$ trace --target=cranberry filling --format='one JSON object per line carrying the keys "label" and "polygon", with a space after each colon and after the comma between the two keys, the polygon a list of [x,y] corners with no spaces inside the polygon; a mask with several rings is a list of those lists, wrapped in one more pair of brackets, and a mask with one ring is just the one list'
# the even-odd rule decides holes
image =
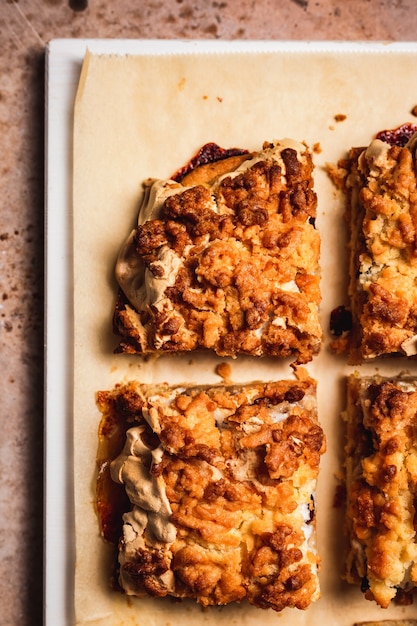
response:
{"label": "cranberry filling", "polygon": [[345,306],[341,305],[332,310],[330,316],[330,331],[333,335],[338,337],[352,329],[352,314]]}
{"label": "cranberry filling", "polygon": [[395,129],[389,130],[384,130],[379,132],[375,137],[391,145],[395,145],[397,146],[404,147],[409,140],[413,134],[417,132],[417,125],[410,123],[405,123]]}
{"label": "cranberry filling", "polygon": [[177,182],[181,182],[184,177],[193,170],[202,165],[215,162],[221,160],[234,156],[240,156],[238,155],[248,154],[248,150],[236,148],[226,149],[222,148],[214,143],[208,143],[203,145],[187,164],[176,172],[171,178]]}

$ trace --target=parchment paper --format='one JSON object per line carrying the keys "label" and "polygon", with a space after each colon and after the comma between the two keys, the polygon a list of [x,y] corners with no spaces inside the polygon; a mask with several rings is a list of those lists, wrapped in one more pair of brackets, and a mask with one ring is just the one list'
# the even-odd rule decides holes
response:
{"label": "parchment paper", "polygon": [[[343,200],[326,175],[325,162],[336,162],[351,145],[366,145],[377,131],[414,120],[409,112],[417,102],[417,64],[414,54],[366,53],[308,52],[207,54],[199,53],[145,56],[86,55],[76,100],[74,135],[74,314],[75,320],[74,469],[76,530],[75,607],[78,625],[123,626],[186,626],[197,623],[217,626],[271,624],[318,626],[325,623],[347,626],[359,620],[417,615],[417,607],[381,609],[363,598],[360,590],[341,581],[343,556],[342,511],[333,506],[340,465],[343,431],[340,415],[344,402],[344,376],[354,370],[329,352],[327,330],[330,311],[345,300],[346,270]],[[214,366],[222,360],[209,355],[169,356],[158,360],[112,354],[116,343],[110,326],[116,291],[113,270],[119,247],[135,222],[142,181],[148,177],[168,177],[209,140],[226,147],[260,148],[263,141],[285,137],[320,145],[315,154],[315,185],[319,200],[317,225],[322,238],[322,322],[325,333],[325,347],[307,368],[318,381],[319,416],[327,436],[328,450],[322,459],[317,498],[317,533],[322,562],[320,577],[322,598],[305,612],[290,608],[279,614],[243,604],[205,610],[190,602],[176,603],[168,599],[130,599],[109,589],[109,548],[102,542],[93,505],[98,422],[100,418],[95,403],[95,391],[108,388],[125,378],[136,377],[145,382],[157,381],[211,383],[220,382]],[[240,358],[231,362],[233,381],[268,380],[293,376],[288,362]],[[417,367],[402,360],[359,368],[361,372],[397,373],[405,369],[417,374]],[[347,116],[343,121],[335,121],[339,114]]]}

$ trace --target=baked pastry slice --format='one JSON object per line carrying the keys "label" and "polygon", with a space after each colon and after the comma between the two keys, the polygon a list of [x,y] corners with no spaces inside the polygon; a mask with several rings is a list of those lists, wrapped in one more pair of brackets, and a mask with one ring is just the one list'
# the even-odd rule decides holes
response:
{"label": "baked pastry slice", "polygon": [[319,559],[316,547],[315,522],[315,491],[320,456],[325,449],[324,435],[317,421],[315,381],[306,380],[205,387],[170,387],[166,385],[146,386],[133,381],[98,394],[98,405],[102,414],[98,459],[97,506],[104,537],[112,541],[119,539],[117,577],[120,587],[127,595],[190,598],[206,606],[246,600],[258,607],[280,611],[286,607],[306,608],[320,596],[318,575]]}
{"label": "baked pastry slice", "polygon": [[176,353],[202,349],[211,350],[222,356],[248,355],[290,357],[298,363],[308,362],[320,349],[322,335],[318,313],[320,298],[319,256],[320,240],[315,224],[317,198],[313,188],[313,166],[311,154],[305,145],[288,139],[264,144],[260,151],[208,162],[176,180],[146,180],[137,225],[122,248],[116,265],[116,275],[120,288],[114,319],[115,332],[121,337],[118,351],[143,354]]}
{"label": "baked pastry slice", "polygon": [[410,138],[406,145],[391,145],[388,140],[395,141],[394,131],[390,133],[383,133],[366,148],[352,148],[338,171],[344,173],[343,185],[347,196],[348,209],[347,213],[350,235],[350,283],[349,292],[353,326],[350,341],[350,363],[357,363],[377,357],[393,355],[413,357],[417,355],[417,212],[416,161],[415,156],[416,136]]}
{"label": "baked pastry slice", "polygon": [[348,401],[345,415],[347,423],[347,438],[345,450],[347,503],[347,516],[348,551],[346,565],[346,578],[349,582],[361,584],[366,599],[373,600],[386,609],[393,599],[401,600],[417,586],[417,394],[417,378],[386,379],[378,377],[362,377],[353,374],[348,380]]}

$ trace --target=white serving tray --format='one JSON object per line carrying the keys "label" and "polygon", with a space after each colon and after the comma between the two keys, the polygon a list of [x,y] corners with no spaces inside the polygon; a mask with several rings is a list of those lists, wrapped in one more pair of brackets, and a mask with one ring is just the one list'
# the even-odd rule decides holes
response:
{"label": "white serving tray", "polygon": [[[69,626],[75,623],[73,598],[75,562],[74,536],[73,433],[73,396],[74,382],[73,359],[73,297],[74,293],[72,233],[72,147],[73,107],[83,59],[87,48],[93,53],[142,55],[189,54],[215,53],[219,54],[268,52],[276,55],[292,53],[300,56],[308,73],[308,58],[323,53],[333,54],[342,59],[349,57],[366,57],[372,53],[401,62],[403,55],[414,57],[417,66],[417,43],[380,43],[228,41],[112,40],[53,40],[47,47],[46,62],[46,263],[45,290],[46,294],[45,373],[45,578],[44,614],[46,626]],[[381,79],[390,81],[394,90],[407,90],[407,104],[402,111],[393,111],[393,127],[401,114],[405,118],[413,98],[417,104],[416,73],[404,86],[404,77],[400,73]],[[376,132],[371,120],[385,102],[376,102],[370,97],[371,107],[363,135],[366,137]],[[376,614],[369,603],[364,605],[364,617]],[[310,115],[308,93],[306,99],[306,115]],[[350,146],[341,143],[341,150]],[[337,90],[337,74],[334,86]]]}

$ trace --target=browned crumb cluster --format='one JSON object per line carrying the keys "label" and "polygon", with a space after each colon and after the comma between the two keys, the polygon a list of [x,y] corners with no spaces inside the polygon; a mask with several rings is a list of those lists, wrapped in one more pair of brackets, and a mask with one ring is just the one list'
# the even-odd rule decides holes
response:
{"label": "browned crumb cluster", "polygon": [[[98,460],[97,504],[104,536],[112,542],[120,538],[118,582],[126,594],[193,598],[203,605],[220,605],[245,599],[256,606],[280,611],[286,607],[305,608],[320,595],[317,574],[319,562],[315,544],[315,518],[314,493],[320,458],[325,446],[323,432],[317,421],[315,381],[301,380],[243,385],[181,388],[163,385],[147,386],[132,382],[98,394],[98,405],[102,414]],[[123,514],[123,529],[119,525]]]}
{"label": "browned crumb cluster", "polygon": [[114,318],[115,330],[121,337],[119,351],[134,353],[186,352],[198,349],[210,349],[222,356],[244,355],[294,357],[298,363],[308,362],[319,350],[322,336],[318,315],[320,296],[318,263],[320,242],[315,225],[317,199],[313,187],[311,154],[303,143],[265,143],[261,152],[232,158],[229,171],[224,172],[228,159],[219,162],[220,176],[214,164],[206,167],[203,180],[198,184],[198,170],[193,170],[190,186],[172,181],[149,181],[138,225],[121,253],[117,267],[117,275],[121,289]]}
{"label": "browned crumb cluster", "polygon": [[[415,143],[412,139],[405,147],[393,145],[377,139],[372,142],[368,148],[352,148],[347,159],[331,172],[333,179],[339,179],[347,195],[348,210],[347,215],[350,233],[350,281],[349,294],[353,319],[353,329],[349,339],[350,362],[355,363],[387,355],[404,355],[413,358],[417,353],[417,202],[415,150]],[[343,343],[343,338],[335,343]]]}
{"label": "browned crumb cluster", "polygon": [[410,603],[409,595],[417,586],[417,379],[385,379],[352,375],[348,382],[346,462],[347,527],[349,546],[346,564],[346,578],[349,582],[360,584],[367,599],[376,601],[384,609],[393,601]]}

